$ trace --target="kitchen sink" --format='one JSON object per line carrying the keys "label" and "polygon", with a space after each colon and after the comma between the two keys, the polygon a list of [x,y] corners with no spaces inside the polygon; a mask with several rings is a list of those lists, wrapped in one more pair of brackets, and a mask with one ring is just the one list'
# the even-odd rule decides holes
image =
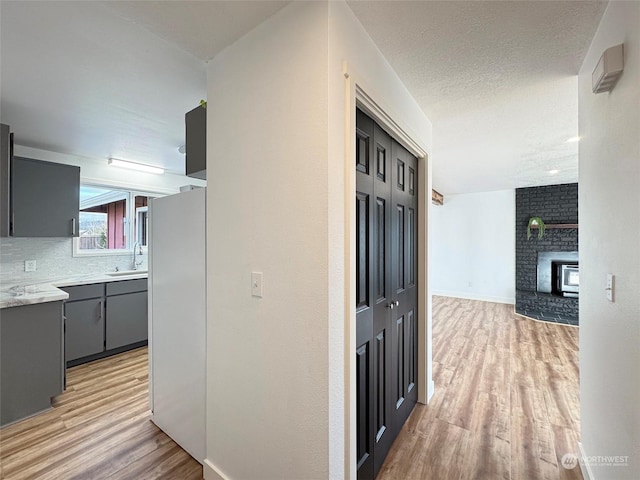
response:
{"label": "kitchen sink", "polygon": [[107,272],[106,275],[108,276],[115,277],[130,276],[143,274],[147,274],[149,270],[122,270],[124,271]]}

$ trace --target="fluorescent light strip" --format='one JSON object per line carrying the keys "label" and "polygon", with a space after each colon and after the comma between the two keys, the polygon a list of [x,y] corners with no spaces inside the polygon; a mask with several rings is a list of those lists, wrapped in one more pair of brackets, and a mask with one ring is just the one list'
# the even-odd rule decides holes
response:
{"label": "fluorescent light strip", "polygon": [[163,174],[165,170],[163,168],[131,162],[123,160],[111,158],[108,160],[108,164],[112,166],[130,169],[150,173],[159,174]]}

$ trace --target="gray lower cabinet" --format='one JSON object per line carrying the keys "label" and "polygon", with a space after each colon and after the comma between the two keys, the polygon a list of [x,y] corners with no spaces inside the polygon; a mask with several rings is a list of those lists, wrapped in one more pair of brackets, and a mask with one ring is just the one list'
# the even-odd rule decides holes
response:
{"label": "gray lower cabinet", "polygon": [[66,362],[102,352],[104,349],[104,329],[103,298],[93,299],[65,303],[65,309],[66,325],[65,352]]}
{"label": "gray lower cabinet", "polygon": [[147,291],[106,297],[107,299],[106,346],[107,350],[116,348],[146,340],[148,337],[148,318]]}
{"label": "gray lower cabinet", "polygon": [[5,425],[47,409],[51,407],[51,397],[60,394],[64,388],[63,323],[63,301],[50,302],[2,309],[0,316],[0,425]]}
{"label": "gray lower cabinet", "polygon": [[126,350],[129,345],[135,346],[148,339],[147,279],[136,279],[68,287],[62,288],[70,295],[65,304],[66,331],[65,338],[65,358],[69,367]]}

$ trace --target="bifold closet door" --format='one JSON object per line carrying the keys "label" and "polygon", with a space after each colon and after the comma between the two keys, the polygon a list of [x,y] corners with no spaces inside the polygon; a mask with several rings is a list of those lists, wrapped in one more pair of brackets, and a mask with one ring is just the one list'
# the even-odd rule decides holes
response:
{"label": "bifold closet door", "polygon": [[357,462],[358,479],[375,478],[394,440],[416,401],[415,375],[417,363],[416,309],[417,241],[416,219],[417,207],[417,160],[370,118],[358,109],[356,136],[356,329],[357,411]]}

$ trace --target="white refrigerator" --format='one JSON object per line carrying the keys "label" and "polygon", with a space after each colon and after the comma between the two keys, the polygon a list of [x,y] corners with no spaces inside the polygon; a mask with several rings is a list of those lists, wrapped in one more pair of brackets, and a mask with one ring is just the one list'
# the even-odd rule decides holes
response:
{"label": "white refrigerator", "polygon": [[150,402],[153,422],[201,464],[205,457],[205,387],[206,347],[206,224],[205,211],[206,189],[202,188],[155,199],[150,202],[149,219],[150,224],[149,259],[149,360]]}

